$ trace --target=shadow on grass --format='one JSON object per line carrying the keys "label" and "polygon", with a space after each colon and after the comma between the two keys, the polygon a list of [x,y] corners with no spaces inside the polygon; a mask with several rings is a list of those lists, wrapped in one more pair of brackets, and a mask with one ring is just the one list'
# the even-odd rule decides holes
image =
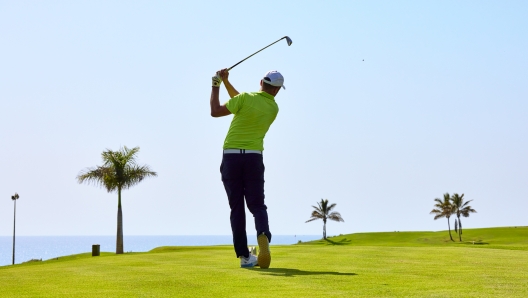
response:
{"label": "shadow on grass", "polygon": [[334,245],[345,245],[350,243],[352,241],[345,238],[337,242],[338,241],[333,241],[329,239],[324,240],[331,244]]}
{"label": "shadow on grass", "polygon": [[248,270],[255,271],[261,273],[265,273],[266,275],[281,276],[292,277],[296,276],[313,275],[326,275],[347,276],[351,276],[358,275],[355,273],[346,273],[327,271],[305,271],[297,269],[283,268],[270,268],[266,269],[254,268],[247,268]]}

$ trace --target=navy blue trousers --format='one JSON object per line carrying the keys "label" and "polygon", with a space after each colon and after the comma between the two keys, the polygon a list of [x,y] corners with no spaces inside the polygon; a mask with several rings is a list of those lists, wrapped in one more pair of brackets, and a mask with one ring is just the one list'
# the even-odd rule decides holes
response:
{"label": "navy blue trousers", "polygon": [[247,245],[245,203],[254,217],[256,236],[265,233],[271,242],[271,234],[269,230],[267,207],[264,203],[264,173],[265,169],[262,154],[248,153],[244,154],[223,154],[222,163],[220,169],[222,179],[226,192],[231,210],[230,217],[234,247],[237,257],[242,256],[249,257],[249,251]]}

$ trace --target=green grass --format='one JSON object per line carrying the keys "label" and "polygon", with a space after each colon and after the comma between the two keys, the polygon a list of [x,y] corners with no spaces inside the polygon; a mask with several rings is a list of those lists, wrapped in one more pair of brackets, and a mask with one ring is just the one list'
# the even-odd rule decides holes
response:
{"label": "green grass", "polygon": [[521,250],[528,250],[528,227],[502,227],[500,228],[494,228],[472,229],[463,230],[462,242],[460,242],[458,236],[452,231],[454,242],[450,240],[449,235],[447,231],[433,232],[390,232],[368,233],[359,233],[339,236],[330,238],[326,241],[322,240],[303,243],[303,244],[332,245],[377,246],[394,246],[398,247],[405,246],[429,246],[452,247],[457,247],[461,245],[468,245],[483,248],[516,249]]}
{"label": "green grass", "polygon": [[[272,246],[272,266],[268,269],[241,269],[231,246],[187,247],[161,247],[146,253],[130,253],[122,255],[104,253],[99,257],[92,257],[88,254],[75,255],[47,261],[0,267],[0,297],[55,297],[59,296],[90,297],[528,297],[528,227],[465,230],[464,234],[466,238],[476,237],[488,244],[475,245],[446,242],[442,233],[428,232],[363,233],[334,237],[329,240],[289,246]],[[494,249],[477,249],[484,247]]]}

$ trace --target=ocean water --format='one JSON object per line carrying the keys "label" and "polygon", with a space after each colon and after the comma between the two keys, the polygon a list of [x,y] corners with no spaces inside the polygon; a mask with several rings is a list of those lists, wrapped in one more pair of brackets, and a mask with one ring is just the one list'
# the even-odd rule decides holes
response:
{"label": "ocean water", "polygon": [[[101,252],[115,252],[116,242],[116,236],[17,236],[15,243],[15,263],[18,264],[33,259],[40,259],[45,260],[68,255],[90,252],[93,244],[99,244]],[[198,246],[221,245],[232,245],[232,237],[229,235],[222,235],[206,236],[202,235],[192,236],[128,236],[124,235],[124,252],[145,252],[160,246]],[[285,245],[297,243],[299,240],[304,242],[318,239],[322,239],[320,235],[273,235],[271,245]],[[13,240],[12,236],[0,236],[0,266],[11,265],[12,261]],[[249,245],[256,245],[256,238],[252,242],[248,234]]]}

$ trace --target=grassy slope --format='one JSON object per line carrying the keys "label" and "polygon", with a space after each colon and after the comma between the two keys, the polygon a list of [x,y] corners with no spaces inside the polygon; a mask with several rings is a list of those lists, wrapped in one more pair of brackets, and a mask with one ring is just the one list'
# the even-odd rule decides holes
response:
{"label": "grassy slope", "polygon": [[309,244],[357,245],[364,246],[439,246],[443,247],[450,246],[456,247],[462,245],[468,245],[477,247],[492,248],[511,249],[528,250],[528,227],[502,227],[500,228],[468,229],[463,231],[462,242],[459,242],[458,236],[452,231],[454,242],[450,241],[448,231],[432,232],[391,232],[369,233],[361,233],[338,236],[329,238],[329,241],[322,240],[304,243]]}
{"label": "grassy slope", "polygon": [[[55,297],[59,296],[98,297],[270,297],[410,297],[528,297],[528,252],[518,248],[528,246],[526,234],[528,228],[500,228],[490,229],[466,230],[466,237],[473,233],[489,245],[465,245],[446,243],[440,234],[423,232],[410,233],[371,233],[344,235],[330,240],[343,245],[334,245],[330,242],[289,246],[272,246],[273,260],[271,269],[240,269],[230,246],[194,247],[162,247],[147,253],[136,253],[121,255],[103,253],[101,257],[92,257],[87,254],[76,255],[42,262],[0,267],[0,297]],[[510,246],[517,249],[473,249],[485,246]],[[429,238],[426,245],[421,237]]]}

